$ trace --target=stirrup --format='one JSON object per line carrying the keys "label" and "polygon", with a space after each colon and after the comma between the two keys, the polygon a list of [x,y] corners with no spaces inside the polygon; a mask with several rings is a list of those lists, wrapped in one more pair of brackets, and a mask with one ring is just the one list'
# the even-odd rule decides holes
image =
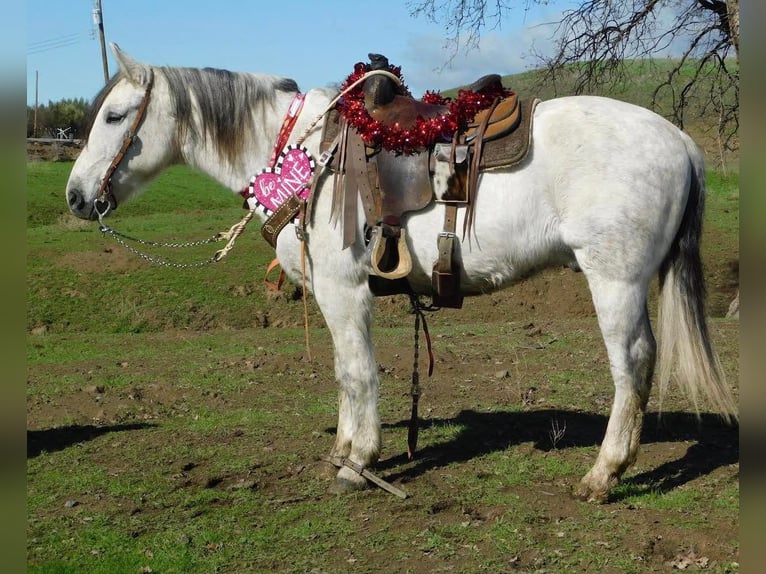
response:
{"label": "stirrup", "polygon": [[[406,229],[400,228],[397,235],[386,236],[381,226],[377,225],[372,228],[369,248],[373,273],[378,276],[390,280],[399,279],[407,276],[412,271],[412,260],[406,242]],[[395,249],[390,243],[392,239],[396,241]],[[394,262],[388,265],[383,262]]]}

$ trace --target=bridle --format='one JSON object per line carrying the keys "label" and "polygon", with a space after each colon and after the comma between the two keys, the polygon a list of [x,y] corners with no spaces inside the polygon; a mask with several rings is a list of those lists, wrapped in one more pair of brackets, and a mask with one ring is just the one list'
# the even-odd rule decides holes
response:
{"label": "bridle", "polygon": [[131,126],[124,137],[121,147],[109,166],[101,182],[96,199],[94,201],[94,208],[100,220],[108,214],[112,207],[116,208],[117,202],[111,188],[111,181],[114,174],[120,165],[130,147],[134,142],[136,138],[136,133],[141,123],[145,117],[154,82],[154,72],[150,68],[148,83],[136,116]]}

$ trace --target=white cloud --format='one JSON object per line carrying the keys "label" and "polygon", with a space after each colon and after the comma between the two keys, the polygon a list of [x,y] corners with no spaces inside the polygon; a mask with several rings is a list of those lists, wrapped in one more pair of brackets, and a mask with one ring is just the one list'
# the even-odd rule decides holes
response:
{"label": "white cloud", "polygon": [[446,46],[444,38],[433,35],[420,35],[411,37],[403,54],[406,65],[402,62],[402,70],[406,81],[414,96],[419,97],[426,90],[442,90],[469,84],[484,74],[495,73],[502,75],[518,73],[538,67],[539,63],[531,54],[532,50],[543,53],[549,52],[553,45],[553,35],[559,18],[555,17],[529,24],[521,22],[512,29],[493,31],[482,34],[478,47],[468,49],[463,48],[450,60],[453,54],[452,47]]}

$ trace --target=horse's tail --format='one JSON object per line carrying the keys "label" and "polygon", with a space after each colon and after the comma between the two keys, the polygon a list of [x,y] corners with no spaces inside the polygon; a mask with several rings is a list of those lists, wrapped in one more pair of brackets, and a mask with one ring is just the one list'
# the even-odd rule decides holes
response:
{"label": "horse's tail", "polygon": [[659,369],[658,384],[661,404],[669,382],[674,372],[680,386],[692,400],[698,413],[700,391],[728,423],[737,418],[737,406],[725,379],[718,357],[712,345],[705,315],[706,292],[700,253],[700,244],[705,198],[705,183],[704,162],[697,146],[686,135],[682,134],[688,150],[691,170],[691,181],[688,198],[679,229],[669,251],[661,265],[659,273],[660,296],[658,324],[659,346]]}

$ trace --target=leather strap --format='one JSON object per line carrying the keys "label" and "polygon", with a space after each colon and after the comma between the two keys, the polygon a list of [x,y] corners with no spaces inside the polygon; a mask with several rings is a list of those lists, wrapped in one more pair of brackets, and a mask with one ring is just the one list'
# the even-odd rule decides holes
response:
{"label": "leather strap", "polygon": [[457,212],[457,206],[454,204],[445,204],[445,211],[443,233],[439,234],[437,246],[438,248],[438,257],[434,269],[440,273],[448,274],[452,273],[452,255],[454,248]]}
{"label": "leather strap", "polygon": [[474,207],[476,195],[478,187],[478,180],[480,172],[480,163],[482,155],[483,137],[493,111],[497,107],[501,100],[497,97],[488,110],[483,122],[479,126],[477,130],[471,163],[469,170],[469,175],[467,189],[467,195],[468,203],[464,220],[463,239],[466,235],[470,236],[470,232],[472,227],[474,216]]}
{"label": "leather strap", "polygon": [[[305,208],[305,201],[293,194],[278,208],[271,215],[261,228],[261,234],[272,247],[276,248],[277,237],[283,228],[296,217],[301,210]],[[295,96],[286,114],[279,132],[269,163],[270,168],[275,166],[278,155],[286,144],[301,112],[305,99],[305,95],[299,92]],[[312,185],[316,183],[318,177],[315,173]]]}
{"label": "leather strap", "polygon": [[443,230],[448,233],[454,234],[456,230],[457,204],[453,203],[448,203],[445,207],[445,213]]}
{"label": "leather strap", "polygon": [[269,161],[269,166],[273,168],[276,163],[278,155],[281,153],[287,142],[303,107],[305,96],[303,93],[298,92],[295,96],[285,116]]}
{"label": "leather strap", "polygon": [[438,257],[433,267],[432,274],[432,287],[433,303],[438,306],[454,308],[461,308],[463,303],[463,296],[460,289],[460,266],[454,259],[456,244],[455,225],[457,214],[457,204],[445,204],[444,231],[439,234],[437,246],[438,250]]}
{"label": "leather strap", "polygon": [[[128,150],[135,140],[136,133],[145,116],[154,83],[154,72],[150,67],[149,72],[149,78],[145,92],[133,123],[123,139],[121,147],[108,168],[101,182],[97,196],[95,201],[113,203],[116,207],[116,200],[111,190],[111,181],[112,177],[119,166]],[[106,214],[107,209],[104,213],[100,213],[101,216]]]}
{"label": "leather strap", "polygon": [[288,199],[274,212],[264,224],[261,229],[261,233],[265,240],[274,248],[276,248],[277,238],[282,229],[291,221],[292,221],[301,210],[305,201],[296,195],[290,195]]}
{"label": "leather strap", "polygon": [[364,142],[358,135],[349,131],[347,139],[346,164],[344,187],[343,214],[343,249],[354,243],[356,238],[357,218],[357,197],[361,198],[367,225],[372,228],[378,223],[380,216],[380,211],[372,188],[377,187],[377,166],[375,162],[368,162]]}
{"label": "leather strap", "polygon": [[346,164],[347,140],[349,132],[349,124],[344,120],[339,127],[337,155],[335,158],[335,163],[333,177],[333,187],[332,206],[330,218],[330,223],[336,227],[343,213],[343,193],[346,183]]}
{"label": "leather strap", "polygon": [[[281,265],[278,258],[272,260],[268,266],[264,276],[264,283],[269,290],[273,292],[279,292],[284,282],[286,275],[284,271],[280,266]],[[278,277],[276,282],[269,280],[269,275],[276,267],[280,267],[279,272]]]}

